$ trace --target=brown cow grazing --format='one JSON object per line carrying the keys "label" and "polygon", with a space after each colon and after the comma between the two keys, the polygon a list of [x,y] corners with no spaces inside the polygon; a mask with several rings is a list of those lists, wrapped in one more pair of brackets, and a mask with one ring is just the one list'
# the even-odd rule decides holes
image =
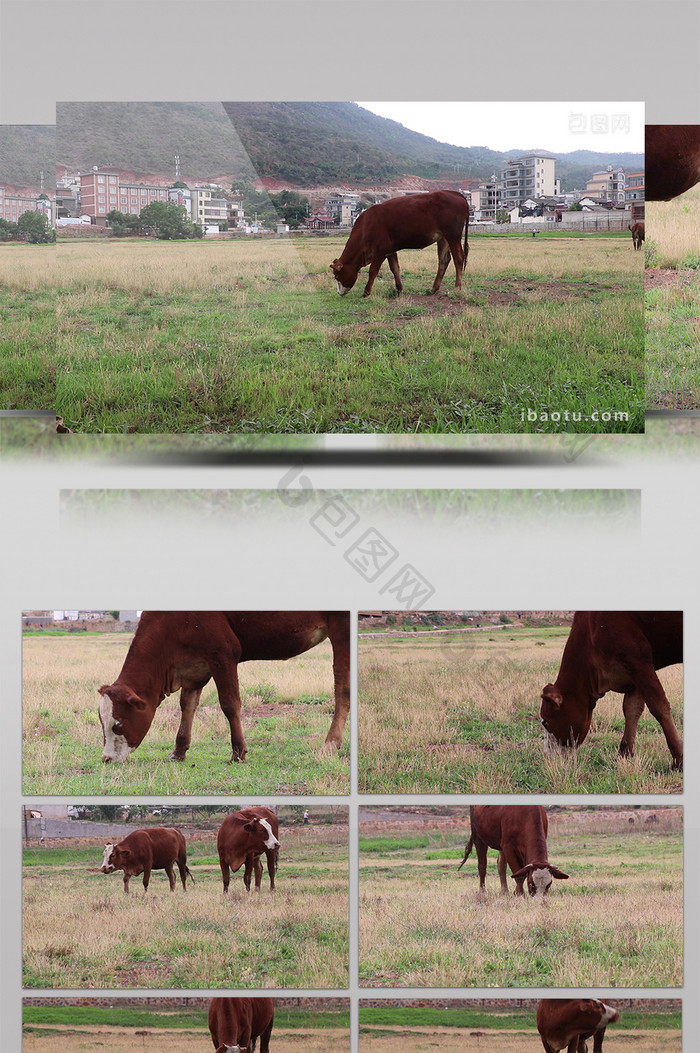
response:
{"label": "brown cow grazing", "polygon": [[556,683],[544,686],[539,717],[545,730],[545,751],[563,747],[577,747],[587,738],[596,702],[609,691],[624,693],[625,730],[618,751],[624,756],[634,756],[638,721],[646,704],[662,728],[676,769],[682,768],[683,758],[682,740],[674,723],[669,703],[655,670],[682,662],[683,612],[576,612],[564,650]]}
{"label": "brown cow grazing", "polygon": [[645,201],[667,201],[683,193],[700,181],[700,125],[647,125],[645,131]]}
{"label": "brown cow grazing", "polygon": [[174,863],[178,866],[183,889],[186,890],[186,876],[193,880],[192,874],[186,864],[186,843],[183,834],[175,828],[150,828],[134,831],[116,845],[107,844],[104,850],[103,863],[100,869],[102,873],[111,873],[117,870],[124,870],[124,892],[128,894],[130,877],[143,873],[144,890],[147,891],[152,869],[164,869],[168,877],[171,893],[175,888]]}
{"label": "brown cow grazing", "polygon": [[218,690],[220,706],[229,724],[232,747],[231,761],[244,761],[247,751],[240,715],[241,704],[237,669],[240,662],[264,659],[287,659],[302,654],[329,637],[332,646],[335,689],[335,710],[325,744],[340,748],[350,703],[350,627],[349,612],[153,612],[143,612],[117,681],[100,687],[99,713],[104,739],[103,762],[122,761],[142,742],[164,697],[180,689],[181,719],[171,760],[183,761],[191,741],[192,722],[204,687],[212,677]]}
{"label": "brown cow grazing", "polygon": [[510,867],[516,886],[515,895],[524,896],[523,886],[526,879],[530,896],[543,895],[549,890],[554,878],[567,879],[567,875],[548,862],[547,847],[546,843],[548,822],[545,810],[542,806],[507,805],[487,806],[470,806],[471,832],[459,870],[465,864],[473,846],[476,850],[480,883],[480,889],[484,889],[487,863],[487,852],[489,848],[499,850],[498,867],[502,893],[507,893],[506,864]]}
{"label": "brown cow grazing", "polygon": [[269,1046],[274,1017],[274,1000],[270,998],[246,998],[216,997],[211,1000],[209,1008],[208,1019],[209,1028],[216,1053],[253,1053],[258,1037],[260,1038],[260,1053],[269,1053]]}
{"label": "brown cow grazing", "polygon": [[587,1049],[586,1039],[595,1035],[593,1053],[601,1053],[603,1040],[607,1025],[618,1020],[620,1015],[618,1010],[597,999],[588,998],[560,999],[540,999],[537,1010],[537,1026],[546,1053],[557,1053],[565,1048],[568,1053],[586,1053]]}
{"label": "brown cow grazing", "polygon": [[628,229],[631,231],[633,240],[633,246],[635,250],[640,249],[645,239],[645,226],[644,222],[637,222],[631,225],[628,224]]}
{"label": "brown cow grazing", "polygon": [[[458,192],[445,190],[394,198],[372,206],[358,216],[341,256],[330,264],[340,295],[344,295],[354,287],[361,268],[370,264],[368,280],[362,296],[369,296],[382,263],[386,259],[394,276],[397,294],[403,290],[397,252],[404,249],[421,249],[437,242],[438,254],[438,270],[431,292],[437,294],[451,257],[454,262],[456,272],[455,289],[461,289],[463,271],[469,251],[468,240],[469,206],[464,196]],[[464,249],[460,242],[464,231]]]}
{"label": "brown cow grazing", "polygon": [[260,891],[262,872],[262,864],[259,857],[264,853],[266,858],[271,891],[276,887],[274,881],[280,844],[278,837],[279,828],[277,816],[269,808],[256,806],[231,813],[222,821],[217,837],[217,846],[222,874],[224,894],[228,891],[231,871],[235,872],[245,863],[244,882],[246,889],[250,892],[251,874],[255,870],[255,890]]}

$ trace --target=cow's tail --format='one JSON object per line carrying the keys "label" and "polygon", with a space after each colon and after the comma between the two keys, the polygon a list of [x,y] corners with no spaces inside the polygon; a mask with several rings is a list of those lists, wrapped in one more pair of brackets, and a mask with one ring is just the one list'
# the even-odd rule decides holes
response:
{"label": "cow's tail", "polygon": [[473,834],[470,834],[470,838],[465,847],[464,857],[458,867],[458,871],[463,866],[470,854],[474,844]]}
{"label": "cow's tail", "polygon": [[185,863],[184,868],[184,870],[187,877],[189,877],[190,881],[194,884],[194,879],[192,874],[187,865]]}

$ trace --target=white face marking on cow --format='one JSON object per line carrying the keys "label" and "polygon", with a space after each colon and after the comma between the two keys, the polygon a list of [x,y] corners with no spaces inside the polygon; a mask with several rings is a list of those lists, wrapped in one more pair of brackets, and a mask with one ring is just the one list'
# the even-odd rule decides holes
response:
{"label": "white face marking on cow", "polygon": [[561,752],[562,747],[556,737],[551,733],[544,729],[544,752],[548,754],[551,753]]}
{"label": "white face marking on cow", "polygon": [[600,1024],[598,1025],[599,1029],[608,1025],[608,1023],[616,1021],[619,1017],[619,1011],[613,1007],[601,1002],[603,1013]]}
{"label": "white face marking on cow", "polygon": [[350,290],[349,288],[345,287],[336,279],[336,284],[338,293],[342,296],[349,292]]}
{"label": "white face marking on cow", "polygon": [[106,873],[114,871],[115,867],[110,863],[111,856],[114,846],[113,844],[107,844],[104,850],[103,861],[101,871]]}
{"label": "white face marking on cow", "polygon": [[99,713],[105,738],[105,743],[102,758],[103,762],[120,762],[125,760],[129,757],[131,750],[124,735],[116,734],[113,730],[114,719],[112,699],[105,694],[100,696]]}
{"label": "white face marking on cow", "polygon": [[552,883],[552,876],[549,870],[545,869],[540,869],[532,871],[532,880],[535,887],[535,895],[544,895],[548,890]]}
{"label": "white face marking on cow", "polygon": [[269,822],[263,818],[260,818],[260,823],[266,830],[268,834],[268,838],[265,842],[265,847],[271,850],[280,846],[280,843],[273,833]]}

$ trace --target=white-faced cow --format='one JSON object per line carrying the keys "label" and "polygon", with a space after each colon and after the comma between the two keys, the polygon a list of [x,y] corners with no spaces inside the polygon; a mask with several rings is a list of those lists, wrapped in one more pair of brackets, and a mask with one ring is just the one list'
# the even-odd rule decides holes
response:
{"label": "white-faced cow", "polygon": [[128,893],[130,878],[143,873],[144,890],[147,891],[152,870],[164,869],[168,877],[171,893],[175,888],[174,864],[178,867],[183,889],[186,890],[186,877],[193,879],[186,862],[186,843],[183,834],[175,828],[151,828],[134,831],[116,845],[109,844],[105,846],[101,873],[111,873],[117,870],[123,870],[124,893]]}
{"label": "white-faced cow", "polygon": [[645,201],[667,201],[683,193],[700,181],[700,125],[647,125],[645,131]]}
{"label": "white-faced cow", "polygon": [[265,853],[271,891],[276,887],[274,881],[280,844],[278,837],[279,829],[277,815],[266,807],[257,806],[230,813],[223,821],[217,834],[217,846],[223,882],[223,892],[227,893],[230,880],[230,873],[238,870],[245,863],[244,882],[246,889],[250,892],[251,874],[255,870],[255,890],[260,891],[262,868],[260,856]]}
{"label": "white-faced cow", "polygon": [[[404,249],[422,249],[436,242],[438,251],[438,268],[431,292],[437,294],[451,257],[456,270],[455,289],[461,289],[463,271],[469,251],[468,240],[469,206],[461,192],[444,190],[394,198],[372,206],[359,215],[341,256],[330,265],[340,294],[345,295],[355,285],[360,269],[369,264],[369,277],[362,296],[369,296],[382,263],[386,259],[394,277],[397,295],[403,290],[397,252]],[[464,247],[460,244],[464,232]]]}
{"label": "white-faced cow", "polygon": [[683,612],[611,612],[576,612],[564,650],[556,682],[544,687],[541,698],[540,718],[545,732],[545,751],[565,747],[577,747],[587,738],[596,702],[610,690],[624,694],[623,706],[625,728],[618,752],[624,756],[634,756],[638,721],[646,705],[662,727],[676,769],[682,768],[683,756],[682,740],[676,728],[669,703],[656,671],[683,661]]}
{"label": "white-faced cow", "polygon": [[645,226],[644,222],[637,222],[633,224],[628,224],[628,228],[631,232],[633,241],[633,246],[635,250],[640,249],[645,239]]}
{"label": "white-faced cow", "polygon": [[515,895],[524,896],[523,885],[526,880],[530,896],[543,895],[548,892],[554,878],[566,880],[569,876],[548,862],[547,837],[548,822],[545,810],[542,806],[518,805],[470,806],[470,835],[459,870],[465,864],[473,846],[476,850],[480,883],[480,889],[484,889],[487,864],[487,852],[489,848],[499,850],[498,867],[502,893],[507,893],[506,866],[509,866],[516,885]]}
{"label": "white-faced cow", "polygon": [[587,1053],[586,1039],[594,1036],[593,1053],[601,1053],[606,1026],[619,1019],[619,1010],[597,999],[588,998],[560,999],[540,999],[537,1010],[537,1027],[546,1053],[557,1053],[566,1049],[568,1053]]}
{"label": "white-faced cow", "polygon": [[216,997],[211,1000],[209,1008],[208,1019],[209,1028],[216,1053],[253,1053],[258,1038],[260,1038],[260,1053],[269,1053],[269,1046],[274,1017],[274,1002],[272,998],[246,998]]}
{"label": "white-faced cow", "polygon": [[124,761],[143,740],[163,699],[180,688],[181,719],[171,760],[183,761],[190,745],[192,724],[203,688],[212,677],[217,688],[221,708],[229,724],[232,749],[231,761],[244,761],[247,750],[240,716],[241,704],[237,669],[240,662],[265,659],[288,659],[307,651],[329,637],[332,646],[335,693],[334,715],[326,740],[327,746],[340,748],[350,703],[350,637],[348,612],[161,612],[143,612],[119,676],[113,684],[100,687],[99,713],[104,739],[103,762]]}

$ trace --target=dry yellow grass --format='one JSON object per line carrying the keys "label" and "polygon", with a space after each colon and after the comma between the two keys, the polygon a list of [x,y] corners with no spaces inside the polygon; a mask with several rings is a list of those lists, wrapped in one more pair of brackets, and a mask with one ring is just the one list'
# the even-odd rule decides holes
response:
{"label": "dry yellow grass", "polygon": [[[154,1029],[98,1028],[81,1027],[77,1033],[58,1026],[41,1025],[42,1032],[50,1031],[49,1041],[52,1053],[103,1053],[106,1047],[113,1053],[130,1053],[142,1050],[152,1052],[155,1043],[167,1047],[168,1053],[202,1053],[207,1049],[212,1049],[209,1032],[182,1032],[161,1028]],[[307,1053],[327,1053],[330,1044],[336,1050],[350,1052],[350,1039],[347,1031],[338,1029],[283,1031],[273,1028],[271,1046],[274,1053],[297,1053],[302,1048]],[[47,1045],[47,1036],[25,1032],[22,1044],[22,1053],[43,1053]]]}
{"label": "dry yellow grass", "polygon": [[58,278],[56,250],[54,245],[0,245],[0,286],[13,291],[25,292],[29,290],[49,290],[56,287]]}
{"label": "dry yellow grass", "polygon": [[[432,1029],[428,1030],[409,1027],[402,1030],[402,1034],[363,1033],[360,1037],[360,1053],[404,1053],[408,1047],[414,1053],[427,1053],[439,1048],[442,1053],[501,1053],[505,1050],[515,1050],[519,1053],[542,1053],[542,1042],[536,1031],[527,1033],[510,1030],[501,1031],[493,1030],[475,1032],[460,1028]],[[644,1033],[630,1031],[611,1024],[605,1032],[604,1053],[624,1053],[632,1047],[636,1053],[658,1053],[662,1049],[667,1053],[681,1053],[681,1031],[656,1031]]]}
{"label": "dry yellow grass", "polygon": [[667,202],[649,202],[646,206],[646,237],[656,243],[659,253],[659,266],[667,266],[676,264],[687,256],[700,253],[700,244],[698,238],[698,230],[700,226],[700,184],[679,197]]}

